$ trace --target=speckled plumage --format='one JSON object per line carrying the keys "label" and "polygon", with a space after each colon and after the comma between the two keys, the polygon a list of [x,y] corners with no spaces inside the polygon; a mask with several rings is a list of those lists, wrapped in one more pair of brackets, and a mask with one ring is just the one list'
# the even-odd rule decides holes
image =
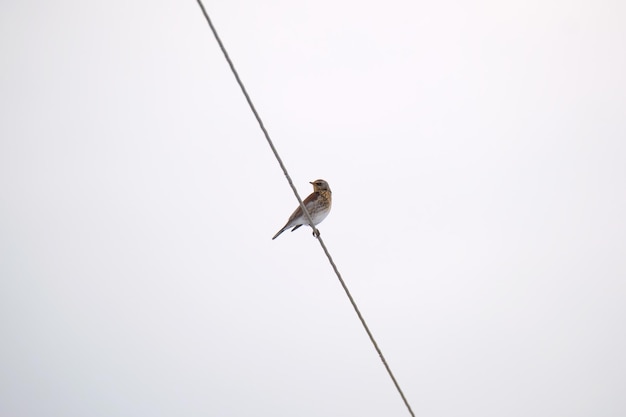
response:
{"label": "speckled plumage", "polygon": [[[308,196],[303,202],[313,221],[314,226],[321,223],[329,213],[332,205],[332,193],[328,184],[326,181],[319,179],[309,183],[313,184],[314,189],[313,193]],[[308,225],[308,221],[300,206],[298,206],[282,229],[278,231],[272,240],[289,228],[293,227],[292,232],[303,225]]]}

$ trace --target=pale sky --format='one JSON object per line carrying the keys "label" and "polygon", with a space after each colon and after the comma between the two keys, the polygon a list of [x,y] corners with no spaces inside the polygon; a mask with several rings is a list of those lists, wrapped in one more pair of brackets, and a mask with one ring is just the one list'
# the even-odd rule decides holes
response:
{"label": "pale sky", "polygon": [[[333,191],[334,209],[318,228],[417,416],[626,416],[626,3],[622,1],[465,1],[232,1],[204,2],[303,199],[312,190],[309,180],[326,179]],[[0,415],[9,417],[186,416],[409,416],[318,244],[306,227],[270,240],[298,205],[235,81],[195,1],[41,1],[1,3],[0,18]]]}

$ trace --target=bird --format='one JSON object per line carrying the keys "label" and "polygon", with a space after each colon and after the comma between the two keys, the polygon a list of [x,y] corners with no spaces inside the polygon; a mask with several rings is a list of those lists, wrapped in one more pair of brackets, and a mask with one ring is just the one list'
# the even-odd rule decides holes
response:
{"label": "bird", "polygon": [[[313,186],[314,190],[303,202],[303,203],[310,215],[313,222],[314,236],[319,236],[319,232],[314,226],[320,223],[326,218],[330,211],[332,203],[332,193],[328,184],[325,180],[320,179],[310,182]],[[273,236],[272,241],[287,229],[293,227],[292,232],[299,228],[300,226],[309,224],[308,220],[300,205],[299,205],[289,218],[286,224]]]}

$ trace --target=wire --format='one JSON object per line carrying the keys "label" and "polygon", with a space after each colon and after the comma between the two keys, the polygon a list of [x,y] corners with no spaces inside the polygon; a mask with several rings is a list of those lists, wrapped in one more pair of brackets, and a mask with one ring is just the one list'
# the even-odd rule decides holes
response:
{"label": "wire", "polygon": [[393,383],[401,397],[411,416],[416,417],[377,343],[341,275],[326,246],[321,237],[318,229],[314,226],[313,221],[300,196],[266,129],[264,124],[254,105],[229,56],[201,0],[196,0],[201,9],[212,32],[236,80],[268,143],[281,168],[309,223],[313,230],[313,233],[319,242],[329,261],[338,279],[350,301],[369,338],[373,345]]}

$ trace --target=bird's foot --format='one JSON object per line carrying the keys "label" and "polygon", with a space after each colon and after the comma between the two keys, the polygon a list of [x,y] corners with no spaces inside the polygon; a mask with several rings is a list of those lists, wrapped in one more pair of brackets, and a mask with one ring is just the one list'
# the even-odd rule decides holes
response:
{"label": "bird's foot", "polygon": [[316,228],[314,228],[312,233],[315,238],[316,236],[316,238],[320,236],[320,231]]}

